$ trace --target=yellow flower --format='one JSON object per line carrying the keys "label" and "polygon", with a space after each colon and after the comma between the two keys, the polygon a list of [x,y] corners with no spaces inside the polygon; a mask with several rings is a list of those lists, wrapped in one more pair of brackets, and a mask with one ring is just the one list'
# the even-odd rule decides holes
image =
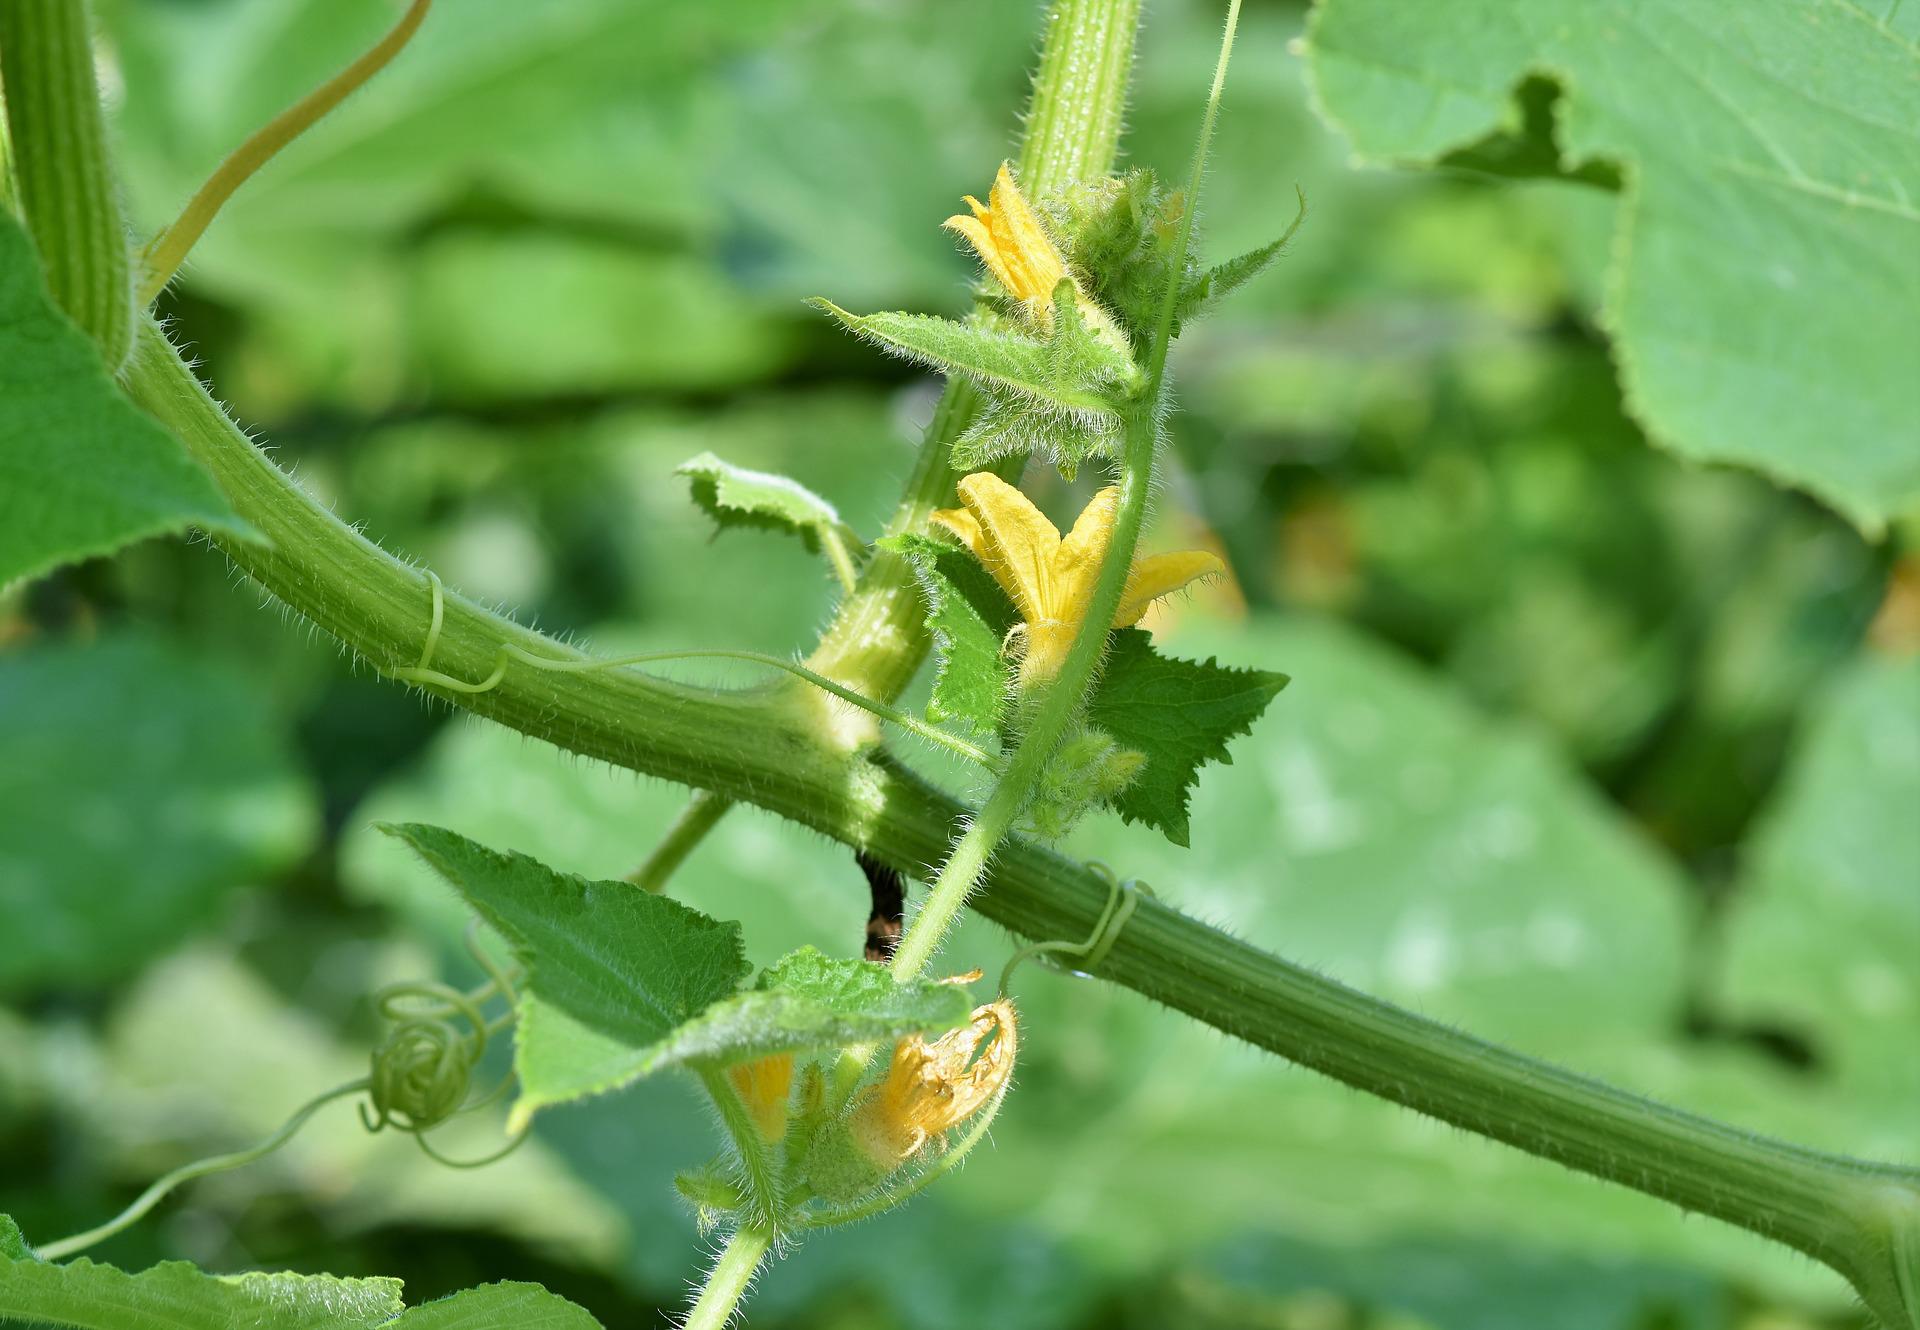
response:
{"label": "yellow flower", "polygon": [[778,1142],[785,1136],[794,1063],[793,1054],[785,1053],[772,1055],[748,1062],[734,1064],[726,1069],[727,1077],[745,1107],[757,1133],[768,1143]]}
{"label": "yellow flower", "polygon": [[972,214],[951,216],[943,225],[966,238],[996,280],[1010,294],[1027,305],[1030,315],[1043,326],[1051,326],[1053,294],[1061,281],[1068,276],[1065,260],[1015,183],[1008,163],[1002,163],[990,192],[989,205],[983,205],[973,196],[964,196]]}
{"label": "yellow flower", "polygon": [[[1016,1054],[1015,1014],[1011,1002],[1002,999],[976,1009],[969,1024],[930,1043],[915,1035],[897,1044],[886,1078],[869,1089],[849,1119],[853,1141],[862,1155],[883,1172],[891,1172],[935,1138],[966,1120],[999,1095],[1010,1080]],[[980,1045],[991,1035],[993,1041],[983,1049]]]}
{"label": "yellow flower", "polygon": [[[960,538],[1009,596],[1025,624],[1025,653],[1020,670],[1023,684],[1043,683],[1057,676],[1087,614],[1116,516],[1119,488],[1107,487],[1094,496],[1065,538],[1019,490],[988,471],[966,476],[958,486],[964,509],[935,511],[931,519]],[[1225,563],[1207,551],[1185,551],[1139,558],[1132,567],[1111,627],[1127,627],[1137,623],[1151,603],[1203,577],[1225,572]]]}

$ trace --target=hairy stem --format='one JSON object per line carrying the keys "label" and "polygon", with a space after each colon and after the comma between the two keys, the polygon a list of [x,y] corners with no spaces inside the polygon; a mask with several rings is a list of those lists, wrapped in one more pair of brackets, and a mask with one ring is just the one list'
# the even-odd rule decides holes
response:
{"label": "hairy stem", "polygon": [[0,65],[22,217],[39,250],[48,291],[59,308],[93,339],[110,371],[118,372],[130,349],[135,323],[128,239],[107,152],[103,116],[95,81],[88,6],[81,0],[0,0]]}
{"label": "hairy stem", "polygon": [[664,836],[639,866],[627,875],[627,880],[653,894],[662,894],[670,877],[732,806],[732,801],[702,789],[693,795]]}
{"label": "hairy stem", "polygon": [[730,1322],[736,1308],[745,1295],[760,1264],[770,1249],[773,1234],[763,1228],[748,1224],[736,1231],[728,1240],[682,1325],[682,1330],[723,1330]]}

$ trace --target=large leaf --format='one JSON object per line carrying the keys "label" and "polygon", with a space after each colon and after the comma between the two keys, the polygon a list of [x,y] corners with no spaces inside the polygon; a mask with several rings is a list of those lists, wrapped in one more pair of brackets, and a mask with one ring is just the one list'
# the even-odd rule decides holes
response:
{"label": "large leaf", "polygon": [[83,1258],[64,1265],[47,1264],[30,1255],[13,1220],[0,1214],[0,1320],[24,1319],[84,1330],[369,1330],[380,1325],[397,1330],[594,1330],[600,1323],[573,1303],[530,1283],[501,1283],[476,1287],[403,1312],[400,1280],[260,1273],[216,1277],[186,1262],[165,1262],[135,1274]]}
{"label": "large leaf", "polygon": [[[1742,1019],[1798,1034],[1811,1043],[1820,1075],[1831,1078],[1858,1104],[1874,1103],[1911,1121],[1920,1106],[1920,884],[1920,660],[1865,657],[1817,698],[1784,787],[1766,818],[1726,923],[1723,999]],[[1920,1152],[1920,1131],[1908,1130],[1903,1145]]]}
{"label": "large leaf", "polygon": [[316,799],[295,766],[282,728],[251,681],[227,663],[192,656],[156,640],[127,636],[88,646],[42,646],[0,658],[0,729],[6,754],[0,775],[0,915],[8,920],[7,944],[0,948],[0,991],[51,982],[83,984],[109,978],[143,961],[209,920],[234,889],[269,878],[305,854],[317,830]]}
{"label": "large leaf", "polygon": [[196,526],[242,535],[249,529],[232,511],[209,477],[164,430],[133,407],[114,385],[90,341],[53,306],[43,287],[32,244],[13,218],[0,210],[0,585],[82,559],[109,553],[135,540]]}
{"label": "large leaf", "polygon": [[441,828],[412,824],[387,828],[412,846],[506,939],[526,972],[516,1035],[516,1065],[521,1087],[513,1118],[522,1124],[541,1107],[619,1088],[657,1066],[663,1038],[718,1000],[733,993],[749,971],[739,928],[624,882],[595,882],[556,871],[522,854],[500,854]]}
{"label": "large leaf", "polygon": [[1920,462],[1912,421],[1912,348],[1920,343],[1920,267],[1906,260],[1919,237],[1920,58],[1912,41],[1860,6],[1827,0],[1732,8],[1709,1],[1479,0],[1412,7],[1385,0],[1323,0],[1308,33],[1308,57],[1322,108],[1369,160],[1428,164],[1490,136],[1522,129],[1514,91],[1531,72],[1548,69],[1561,88],[1557,145],[1545,157],[1565,170],[1598,160],[1616,165],[1624,181],[1603,318],[1615,338],[1627,395],[1651,434],[1690,458],[1743,463],[1819,494],[1871,529],[1920,496]]}

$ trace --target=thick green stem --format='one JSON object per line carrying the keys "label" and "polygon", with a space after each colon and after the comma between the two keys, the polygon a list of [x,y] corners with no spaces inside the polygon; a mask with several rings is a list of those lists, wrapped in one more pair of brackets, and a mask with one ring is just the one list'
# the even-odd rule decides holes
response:
{"label": "thick green stem", "polygon": [[770,1249],[773,1234],[763,1228],[747,1225],[736,1231],[728,1240],[682,1325],[682,1330],[726,1330],[739,1303],[744,1297],[760,1264]]}
{"label": "thick green stem", "polygon": [[0,66],[21,212],[41,256],[46,284],[54,302],[96,343],[108,368],[117,372],[128,356],[135,325],[129,244],[108,155],[102,111],[95,79],[88,7],[82,0],[0,0]]}

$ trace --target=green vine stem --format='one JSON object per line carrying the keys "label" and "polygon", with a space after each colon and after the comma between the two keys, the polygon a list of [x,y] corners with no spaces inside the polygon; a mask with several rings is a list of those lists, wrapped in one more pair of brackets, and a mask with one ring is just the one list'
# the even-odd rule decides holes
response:
{"label": "green vine stem", "polygon": [[116,192],[94,71],[89,8],[82,0],[0,0],[0,64],[18,197],[24,221],[39,250],[45,281],[55,303],[95,342],[109,370],[117,372],[129,355],[135,322],[128,234]]}
{"label": "green vine stem", "polygon": [[662,894],[670,877],[732,806],[731,801],[702,789],[693,795],[664,835],[638,867],[627,875],[626,880],[653,894]]}

